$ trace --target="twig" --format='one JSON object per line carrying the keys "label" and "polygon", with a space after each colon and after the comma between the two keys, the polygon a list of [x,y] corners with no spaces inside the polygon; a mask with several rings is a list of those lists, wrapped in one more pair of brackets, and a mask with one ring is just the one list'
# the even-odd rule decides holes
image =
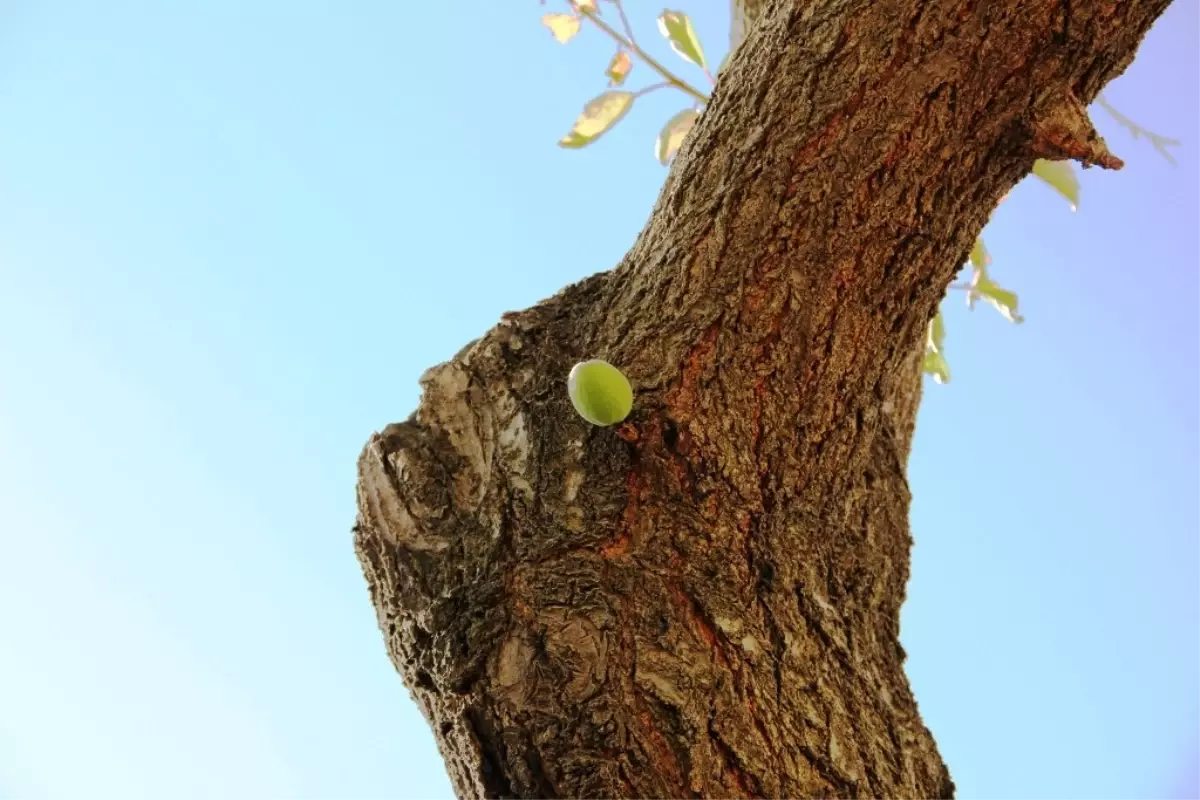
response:
{"label": "twig", "polygon": [[668,88],[674,86],[668,81],[664,81],[659,83],[648,86],[636,91],[634,94],[635,98],[648,94],[659,89]]}
{"label": "twig", "polygon": [[611,37],[619,44],[635,53],[664,78],[666,82],[691,96],[701,103],[707,103],[708,97],[677,76],[672,73],[633,42],[614,29],[597,16],[595,12],[581,8],[583,17],[590,21]]}
{"label": "twig", "polygon": [[631,25],[625,12],[621,0],[611,0],[612,4],[615,6],[626,35],[630,43],[637,48],[636,40]]}
{"label": "twig", "polygon": [[1160,154],[1173,166],[1177,166],[1176,160],[1167,150],[1167,146],[1178,146],[1182,143],[1178,140],[1166,137],[1144,128],[1114,108],[1102,94],[1094,101],[1103,108],[1116,122],[1127,130],[1135,140],[1141,136],[1145,137]]}

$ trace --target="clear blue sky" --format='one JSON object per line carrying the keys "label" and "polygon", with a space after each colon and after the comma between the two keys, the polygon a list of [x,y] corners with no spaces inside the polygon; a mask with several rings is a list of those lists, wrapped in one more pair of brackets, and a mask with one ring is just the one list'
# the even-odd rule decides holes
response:
{"label": "clear blue sky", "polygon": [[[412,411],[419,374],[514,310],[617,261],[641,229],[664,177],[651,152],[658,125],[685,103],[666,92],[644,98],[617,131],[584,153],[555,148],[584,101],[600,88],[610,48],[593,31],[563,49],[538,25],[538,3],[242,2],[37,2],[3,4],[0,32],[0,798],[426,798],[451,796],[431,735],[387,660],[350,542],[355,457],[370,432]],[[955,299],[946,314],[953,384],[928,388],[911,465],[916,552],[902,630],[914,689],[964,797],[1196,797],[1200,652],[1198,601],[1198,165],[1197,2],[1177,0],[1108,97],[1136,121],[1184,140],[1175,169],[1098,112],[1098,124],[1130,166],[1122,174],[1087,172],[1078,214],[1035,181],[1020,186],[986,232],[997,278],[1019,291],[1028,323],[1014,328],[986,307],[969,314]],[[723,51],[725,3],[689,3],[714,62]],[[653,8],[629,2],[643,39],[654,38]]]}

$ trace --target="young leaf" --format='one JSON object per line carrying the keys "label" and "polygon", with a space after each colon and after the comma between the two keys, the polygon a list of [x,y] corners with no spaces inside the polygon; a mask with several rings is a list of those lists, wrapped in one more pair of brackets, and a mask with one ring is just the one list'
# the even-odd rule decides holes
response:
{"label": "young leaf", "polygon": [[1021,324],[1025,319],[1017,312],[1018,298],[1016,294],[1002,288],[990,279],[984,276],[973,282],[969,294],[985,299],[995,307],[1006,319],[1015,324]]}
{"label": "young leaf", "polygon": [[987,269],[992,261],[980,237],[976,242],[970,254],[969,261],[972,267],[972,277],[967,288],[967,305],[972,310],[979,299],[988,300],[1006,319],[1015,324],[1023,323],[1023,318],[1017,311],[1018,299],[1016,294],[1002,288],[988,277]]}
{"label": "young leaf", "polygon": [[943,318],[940,311],[930,323],[927,332],[926,351],[923,360],[923,371],[932,376],[936,383],[943,384],[950,382],[950,368],[944,356],[944,342],[945,334]]}
{"label": "young leaf", "polygon": [[683,58],[702,68],[707,68],[703,51],[691,21],[687,15],[680,11],[665,10],[658,16],[658,26],[663,36],[667,38],[673,50]]}
{"label": "young leaf", "polygon": [[927,348],[939,353],[944,351],[944,345],[945,333],[944,322],[940,310],[930,324],[927,333]]}
{"label": "young leaf", "polygon": [[551,32],[558,42],[564,44],[568,42],[579,32],[581,24],[580,18],[572,14],[554,13],[544,14],[541,21]]}
{"label": "young leaf", "polygon": [[[969,262],[973,269],[971,288],[977,281],[986,276],[986,268],[991,262],[991,258],[987,251],[982,238],[977,239],[969,255]],[[966,296],[968,308],[973,310],[978,295],[973,291],[968,291]]]}
{"label": "young leaf", "polygon": [[1181,146],[1180,140],[1158,134],[1143,127],[1124,115],[1107,102],[1105,96],[1101,95],[1095,100],[1114,120],[1128,131],[1133,139],[1137,140],[1141,136],[1145,136],[1150,142],[1157,152],[1173,166],[1177,166],[1177,162],[1173,156],[1166,148],[1170,146]]}
{"label": "young leaf", "polygon": [[660,163],[665,166],[677,152],[682,142],[692,128],[696,120],[699,116],[699,112],[690,108],[682,111],[673,116],[664,126],[657,137],[655,152]]}
{"label": "young leaf", "polygon": [[566,148],[581,148],[590,144],[614,126],[628,111],[632,105],[635,96],[632,92],[613,90],[603,93],[589,101],[570,132],[558,142],[560,146]]}
{"label": "young leaf", "polygon": [[625,49],[620,49],[613,57],[605,73],[609,80],[609,86],[613,87],[622,85],[631,70],[633,63],[629,54]]}
{"label": "young leaf", "polygon": [[987,265],[991,263],[991,258],[987,251],[982,238],[977,239],[970,253],[969,260],[973,267],[977,270],[985,270]]}
{"label": "young leaf", "polygon": [[923,360],[923,370],[926,374],[930,374],[936,383],[941,384],[945,384],[950,382],[950,371],[948,363],[942,354],[930,351],[927,351]]}
{"label": "young leaf", "polygon": [[1050,161],[1043,159],[1039,159],[1035,162],[1032,173],[1051,186],[1070,202],[1072,211],[1077,210],[1080,199],[1080,187],[1078,179],[1070,163],[1066,161]]}

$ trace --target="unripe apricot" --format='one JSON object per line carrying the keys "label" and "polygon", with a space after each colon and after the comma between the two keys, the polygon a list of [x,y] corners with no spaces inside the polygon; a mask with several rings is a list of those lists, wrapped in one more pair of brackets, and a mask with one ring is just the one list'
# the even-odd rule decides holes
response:
{"label": "unripe apricot", "polygon": [[618,423],[625,419],[632,409],[633,391],[628,379],[615,367],[604,360],[595,359],[577,363],[568,374],[568,394],[575,409],[586,421],[598,426],[606,426]]}

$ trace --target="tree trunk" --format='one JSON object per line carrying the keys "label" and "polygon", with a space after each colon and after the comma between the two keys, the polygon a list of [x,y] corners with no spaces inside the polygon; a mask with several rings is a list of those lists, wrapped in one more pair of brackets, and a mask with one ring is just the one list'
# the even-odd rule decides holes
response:
{"label": "tree trunk", "polygon": [[[924,332],[945,290],[1000,197],[1029,172],[1036,156],[1113,165],[1082,106],[1125,67],[1167,0],[815,0],[775,3],[731,59],[708,107],[685,143],[647,226],[622,263],[500,323],[453,359],[424,373],[421,406],[408,420],[373,436],[360,457],[356,545],[391,658],[432,726],[459,797],[951,797],[954,786],[908,688],[898,635],[910,550],[906,464],[919,399]],[[633,415],[619,428],[594,428],[574,414],[564,380],[575,361],[604,357],[628,374],[637,392]]]}

